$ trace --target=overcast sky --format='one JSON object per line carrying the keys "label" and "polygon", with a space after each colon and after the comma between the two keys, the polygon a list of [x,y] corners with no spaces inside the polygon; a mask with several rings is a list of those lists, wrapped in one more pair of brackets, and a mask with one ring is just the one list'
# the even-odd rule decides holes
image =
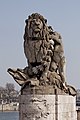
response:
{"label": "overcast sky", "polygon": [[5,86],[5,85],[7,82],[14,83],[17,89],[20,89],[19,85],[17,84],[7,72],[7,70],[9,67],[14,68],[23,68],[27,65],[27,61],[24,54],[23,47],[23,38],[25,23],[25,19],[27,19],[29,15],[36,12],[39,13],[45,17],[48,21],[48,25],[51,25],[54,29],[56,31],[60,33],[63,39],[64,48],[65,54],[65,56],[67,60],[67,84],[69,84],[76,87],[77,89],[80,88],[80,0],[0,0],[0,86]]}

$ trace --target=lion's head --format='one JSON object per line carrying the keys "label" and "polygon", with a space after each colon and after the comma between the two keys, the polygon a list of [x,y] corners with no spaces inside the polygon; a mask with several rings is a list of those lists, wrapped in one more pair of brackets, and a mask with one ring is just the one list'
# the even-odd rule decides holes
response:
{"label": "lion's head", "polygon": [[47,21],[44,17],[37,13],[35,13],[30,16],[28,18],[25,22],[26,22],[26,24],[24,38],[25,39],[30,40],[28,39],[32,40],[36,40],[39,39],[40,40],[45,39],[44,36],[46,35],[44,35],[47,27],[46,26]]}
{"label": "lion's head", "polygon": [[26,21],[25,31],[24,36],[24,51],[25,55],[28,60],[28,62],[33,62],[38,61],[36,62],[41,62],[43,56],[46,54],[47,48],[48,33],[47,20],[41,15],[37,13],[32,14],[31,17],[30,15]]}

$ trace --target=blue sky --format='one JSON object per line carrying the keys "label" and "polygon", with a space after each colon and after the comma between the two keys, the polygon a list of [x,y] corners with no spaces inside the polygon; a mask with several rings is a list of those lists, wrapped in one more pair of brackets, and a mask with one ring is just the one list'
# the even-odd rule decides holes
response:
{"label": "blue sky", "polygon": [[80,48],[80,1],[78,0],[34,0],[0,0],[0,86],[5,86],[5,85],[7,82],[14,83],[17,89],[20,89],[19,85],[17,84],[7,72],[7,70],[9,67],[14,68],[23,68],[27,65],[27,61],[24,54],[23,47],[23,38],[25,23],[25,19],[27,19],[30,14],[37,12],[44,16],[48,21],[48,25],[51,25],[55,31],[59,32],[61,35],[63,39],[64,48],[65,54],[65,56],[67,60],[67,83],[76,87],[77,89],[80,88],[80,80],[79,82],[80,76],[80,54],[79,56]]}

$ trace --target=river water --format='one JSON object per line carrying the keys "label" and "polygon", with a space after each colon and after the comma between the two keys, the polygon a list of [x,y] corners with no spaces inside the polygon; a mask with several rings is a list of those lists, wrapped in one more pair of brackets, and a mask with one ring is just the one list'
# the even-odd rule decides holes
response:
{"label": "river water", "polygon": [[0,120],[19,120],[19,113],[17,112],[0,112]]}

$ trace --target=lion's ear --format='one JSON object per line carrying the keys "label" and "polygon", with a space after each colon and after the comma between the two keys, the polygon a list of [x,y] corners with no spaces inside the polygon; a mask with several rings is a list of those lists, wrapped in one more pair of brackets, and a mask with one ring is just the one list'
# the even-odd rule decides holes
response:
{"label": "lion's ear", "polygon": [[47,19],[45,19],[45,23],[47,23]]}

